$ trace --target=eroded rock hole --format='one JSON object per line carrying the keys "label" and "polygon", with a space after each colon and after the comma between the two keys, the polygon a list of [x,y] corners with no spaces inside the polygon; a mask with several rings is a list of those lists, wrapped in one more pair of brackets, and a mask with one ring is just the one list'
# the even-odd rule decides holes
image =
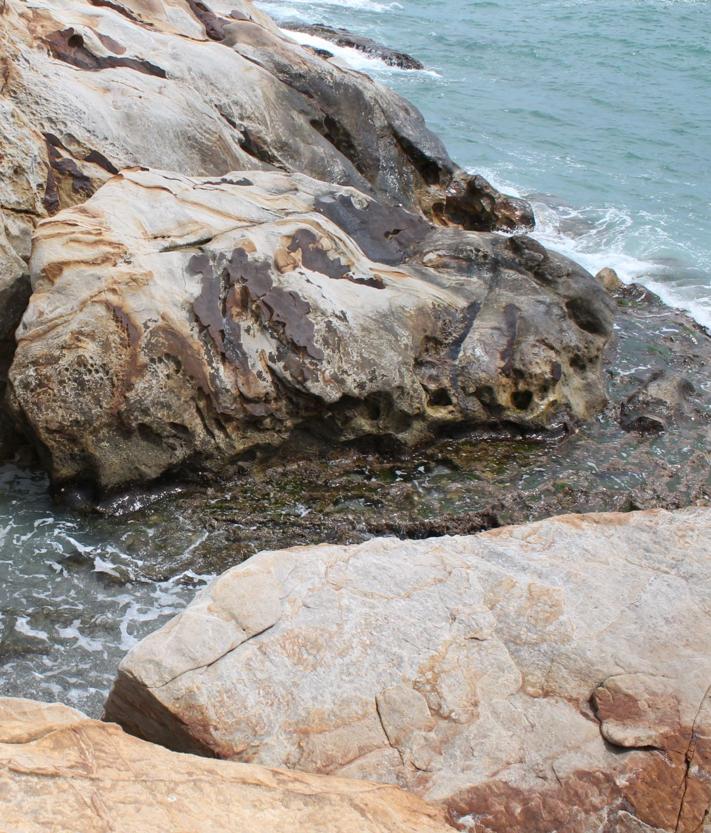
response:
{"label": "eroded rock hole", "polygon": [[528,410],[533,400],[533,393],[529,390],[520,390],[522,391],[517,391],[512,394],[512,402],[515,408],[522,411]]}
{"label": "eroded rock hole", "polygon": [[569,300],[565,306],[571,318],[579,327],[585,331],[595,335],[606,335],[609,329],[598,313],[587,299],[579,297]]}
{"label": "eroded rock hole", "polygon": [[450,394],[445,388],[439,388],[428,395],[428,402],[431,406],[440,407],[445,407],[453,404]]}

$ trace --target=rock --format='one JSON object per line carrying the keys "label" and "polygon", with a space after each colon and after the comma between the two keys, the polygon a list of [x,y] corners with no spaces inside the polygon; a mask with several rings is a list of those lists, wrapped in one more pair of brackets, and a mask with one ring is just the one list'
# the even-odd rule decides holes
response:
{"label": "rock", "polygon": [[614,292],[623,286],[622,282],[614,269],[609,267],[605,267],[596,274],[596,280],[601,283],[608,292]]}
{"label": "rock", "polygon": [[[261,167],[303,172],[327,181],[352,185],[426,214],[446,208],[448,191],[455,179],[471,182],[473,201],[465,218],[469,228],[491,228],[533,224],[530,206],[497,193],[489,184],[476,184],[451,161],[442,144],[426,127],[420,113],[403,99],[361,74],[326,61],[282,34],[270,18],[246,0],[206,3],[193,0],[52,0],[28,7],[22,0],[5,0],[0,11],[0,46],[3,82],[0,91],[0,142],[6,150],[0,160],[0,297],[12,275],[21,281],[31,229],[38,219],[85,200],[118,169],[136,165],[159,166],[190,175],[220,175],[235,169]],[[7,326],[8,310],[0,311],[0,339]]]}
{"label": "rock", "polygon": [[423,63],[407,53],[389,48],[367,37],[355,34],[343,28],[336,28],[320,24],[307,25],[297,22],[286,22],[280,24],[281,28],[290,31],[318,37],[342,47],[351,48],[379,59],[388,65],[410,70],[421,70],[425,68]]}
{"label": "rock", "polygon": [[640,385],[620,406],[620,425],[624,430],[642,433],[653,433],[667,430],[674,421],[698,419],[701,423],[709,423],[709,414],[693,384],[687,379],[658,368],[637,375]]}
{"label": "rock", "polygon": [[[204,478],[181,478],[182,489],[161,497],[159,488],[131,487],[100,502],[101,512],[121,514],[151,504],[131,519],[134,535],[132,551],[139,560],[148,547],[152,559],[143,562],[152,579],[162,580],[190,569],[199,574],[219,574],[259,551],[317,543],[350,544],[388,535],[414,539],[463,534],[565,514],[664,508],[669,510],[711,503],[711,337],[687,315],[667,307],[651,293],[629,285],[616,298],[615,334],[606,351],[608,406],[574,435],[524,435],[511,426],[488,426],[470,431],[445,431],[439,439],[412,447],[390,448],[370,441],[346,446],[326,444],[301,430],[279,447],[239,461],[231,475],[206,484]],[[687,380],[695,390],[688,407],[674,417],[664,432],[641,434],[620,427],[620,407],[645,381],[634,370],[642,367],[655,368]],[[187,538],[203,542],[185,550]]]}
{"label": "rock", "polygon": [[[38,220],[84,201],[122,167],[159,165],[188,175],[217,176],[233,170],[258,168],[302,172],[329,182],[351,185],[446,224],[485,229],[531,227],[534,215],[526,202],[502,195],[484,180],[464,173],[452,162],[441,142],[427,129],[420,113],[406,101],[363,75],[323,59],[284,36],[271,19],[246,0],[52,0],[28,6],[23,0],[4,0],[0,5],[0,219],[0,402],[5,398],[3,369],[10,365],[15,344],[13,336],[29,297],[30,237]],[[448,209],[450,192],[455,197],[456,217]],[[10,448],[21,441],[12,426]]]}
{"label": "rock", "polygon": [[64,831],[131,833],[156,833],[160,831],[242,833],[445,833],[449,830],[440,811],[399,790],[375,784],[294,773],[176,754],[126,735],[118,726],[94,721],[65,706],[2,697],[0,701],[0,789],[3,831],[29,833]]}
{"label": "rock", "polygon": [[589,417],[605,403],[600,358],[613,326],[612,302],[586,271],[527,238],[437,228],[403,209],[386,206],[356,191],[292,174],[253,171],[203,179],[134,169],[114,177],[87,202],[40,223],[33,243],[32,272],[34,295],[17,334],[18,346],[10,376],[15,415],[30,427],[57,483],[81,479],[107,490],[152,479],[187,462],[215,470],[255,447],[280,445],[299,425],[335,441],[385,435],[410,445],[450,426],[509,422],[533,431]]}
{"label": "rock", "polygon": [[123,659],[105,714],[135,734],[179,750],[306,771],[370,779],[404,786],[430,801],[442,803],[456,829],[493,833],[699,831],[711,800],[711,613],[711,508],[562,517],[473,536],[412,542],[382,539],[351,547],[320,546],[262,553],[217,579],[181,614],[138,645]]}

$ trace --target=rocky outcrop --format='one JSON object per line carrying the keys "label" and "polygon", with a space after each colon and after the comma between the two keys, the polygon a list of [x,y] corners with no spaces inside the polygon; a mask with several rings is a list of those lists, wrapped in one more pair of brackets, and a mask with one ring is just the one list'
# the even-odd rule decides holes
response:
{"label": "rocky outcrop", "polygon": [[174,831],[184,833],[335,833],[445,833],[452,828],[445,825],[440,812],[412,796],[391,787],[341,779],[319,777],[176,754],[125,735],[119,727],[92,720],[65,706],[5,698],[0,699],[0,828],[8,833],[46,833],[50,831],[80,831],[84,833],[153,833]]}
{"label": "rocky outcrop", "polygon": [[375,201],[361,193],[297,175],[252,171],[207,180],[135,169],[113,178],[92,199],[40,224],[34,240],[32,263],[34,294],[17,334],[18,347],[11,373],[12,402],[44,450],[55,481],[87,480],[105,490],[156,477],[186,462],[216,468],[257,446],[278,445],[301,424],[333,441],[383,435],[411,444],[449,426],[504,423],[537,430],[588,417],[605,402],[600,360],[612,326],[612,305],[606,293],[586,272],[527,238],[436,228],[414,214]]}
{"label": "rocky outcrop", "polygon": [[27,262],[31,229],[38,219],[83,201],[120,168],[138,165],[165,167],[189,175],[220,175],[235,169],[262,167],[302,172],[327,181],[351,185],[443,221],[471,228],[513,227],[533,222],[528,205],[502,196],[485,181],[460,171],[414,107],[367,77],[326,60],[283,35],[269,17],[244,0],[206,2],[191,0],[49,0],[30,4],[20,0],[4,0],[0,5],[0,143],[3,148],[0,172],[0,340],[17,325],[27,291]]}
{"label": "rocky outcrop", "polygon": [[281,24],[281,28],[285,30],[317,37],[345,48],[351,48],[383,61],[387,65],[409,70],[421,70],[425,68],[421,61],[406,53],[386,46],[368,37],[355,34],[343,28],[336,28],[321,24],[313,24],[309,25],[297,22],[286,22]]}
{"label": "rocky outcrop", "polygon": [[262,553],[214,581],[182,614],[134,648],[123,662],[105,713],[135,734],[178,749],[232,759],[399,784],[445,806],[451,823],[459,829],[481,833],[579,833],[701,830],[711,802],[711,643],[711,509],[562,517],[468,537],[411,542],[376,540],[354,547],[323,546]]}

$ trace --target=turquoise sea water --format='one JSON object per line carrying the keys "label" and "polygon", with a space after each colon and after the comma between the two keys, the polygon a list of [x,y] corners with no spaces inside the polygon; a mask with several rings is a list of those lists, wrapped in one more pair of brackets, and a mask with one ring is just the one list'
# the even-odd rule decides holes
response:
{"label": "turquoise sea water", "polygon": [[394,3],[371,0],[263,0],[259,5],[279,20],[298,20],[343,26],[414,54],[430,68],[430,73],[392,70],[349,50],[335,50],[339,57],[393,87],[418,105],[459,164],[487,175],[496,184],[527,196],[535,203],[541,241],[566,253],[593,270],[612,264],[626,280],[639,280],[659,292],[667,302],[690,309],[699,321],[711,326],[711,4],[708,0],[500,0],[403,0]]}

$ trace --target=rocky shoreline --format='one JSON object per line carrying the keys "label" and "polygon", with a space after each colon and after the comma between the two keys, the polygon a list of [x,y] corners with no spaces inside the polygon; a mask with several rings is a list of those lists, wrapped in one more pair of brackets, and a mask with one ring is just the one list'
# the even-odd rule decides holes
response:
{"label": "rocky shoreline", "polygon": [[280,23],[281,29],[297,33],[297,40],[299,33],[314,36],[342,47],[353,49],[380,60],[387,65],[407,70],[425,70],[424,64],[416,58],[404,52],[392,49],[369,38],[357,35],[345,29],[331,27],[321,24],[306,25],[302,23],[285,21]]}
{"label": "rocky shoreline", "polygon": [[[0,698],[0,828],[15,831],[318,831],[529,833],[698,833],[709,826],[711,802],[711,612],[711,334],[640,286],[622,286],[609,269],[596,276],[531,239],[532,208],[458,167],[413,105],[319,49],[299,45],[248,0],[1,0],[0,19],[0,460],[42,466],[59,501],[124,533],[122,545],[152,550],[137,574],[110,576],[129,599],[133,582],[222,573],[181,613],[130,650],[120,668],[101,723],[62,705]],[[341,31],[309,31],[406,68],[421,68],[413,58]]]}
{"label": "rocky shoreline", "polygon": [[0,794],[9,830],[102,830],[109,819],[117,830],[253,830],[475,830],[484,833],[698,831],[706,824],[711,800],[709,612],[711,509],[566,516],[471,536],[408,542],[380,538],[355,547],[318,546],[263,553],[220,577],[176,617],[133,649],[122,663],[101,724],[61,705],[0,698]]}

